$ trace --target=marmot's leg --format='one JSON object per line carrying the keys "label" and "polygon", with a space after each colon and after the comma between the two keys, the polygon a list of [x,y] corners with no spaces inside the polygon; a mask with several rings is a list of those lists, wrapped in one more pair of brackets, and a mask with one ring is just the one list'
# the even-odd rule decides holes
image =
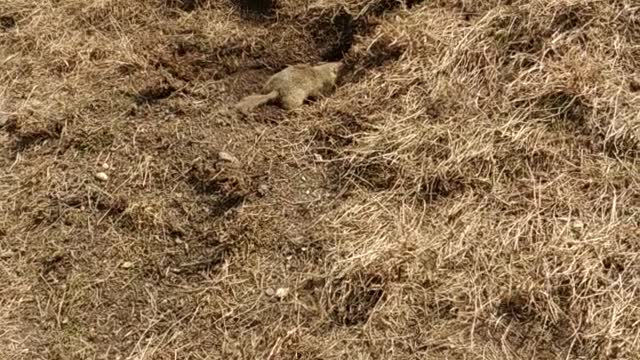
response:
{"label": "marmot's leg", "polygon": [[281,101],[282,105],[284,109],[289,110],[302,106],[306,97],[306,92],[299,90],[292,90],[282,96]]}

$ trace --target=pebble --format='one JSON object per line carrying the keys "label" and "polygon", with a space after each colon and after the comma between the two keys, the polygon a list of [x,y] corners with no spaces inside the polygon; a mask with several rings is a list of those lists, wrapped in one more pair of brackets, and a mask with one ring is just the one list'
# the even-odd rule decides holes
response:
{"label": "pebble", "polygon": [[106,163],[103,163],[102,166],[102,168],[106,170],[109,169],[110,166]]}
{"label": "pebble", "polygon": [[275,291],[271,288],[267,288],[265,291],[265,293],[267,296],[271,296],[275,295]]}
{"label": "pebble", "polygon": [[99,172],[95,174],[95,178],[101,181],[107,181],[108,179],[108,175],[105,173],[103,172]]}
{"label": "pebble", "polygon": [[129,269],[133,267],[134,265],[133,263],[129,261],[126,261],[121,264],[121,268],[125,269]]}
{"label": "pebble", "polygon": [[223,161],[228,162],[235,164],[240,164],[240,161],[234,156],[229,153],[222,151],[218,153],[218,158]]}
{"label": "pebble", "polygon": [[289,288],[278,288],[275,293],[275,296],[280,299],[282,299],[288,295],[289,293]]}

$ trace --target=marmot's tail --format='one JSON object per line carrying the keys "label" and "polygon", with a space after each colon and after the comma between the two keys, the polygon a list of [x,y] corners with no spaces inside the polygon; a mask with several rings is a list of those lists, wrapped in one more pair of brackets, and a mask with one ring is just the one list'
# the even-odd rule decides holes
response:
{"label": "marmot's tail", "polygon": [[278,95],[278,91],[273,91],[269,93],[264,95],[251,95],[244,98],[235,105],[235,108],[244,114],[248,114],[252,109],[256,107],[267,103],[270,101],[277,99]]}

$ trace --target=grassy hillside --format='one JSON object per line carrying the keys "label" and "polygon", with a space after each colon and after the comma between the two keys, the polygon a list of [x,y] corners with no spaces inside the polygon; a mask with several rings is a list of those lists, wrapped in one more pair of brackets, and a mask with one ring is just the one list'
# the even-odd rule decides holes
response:
{"label": "grassy hillside", "polygon": [[[223,0],[9,0],[0,3],[0,359],[637,359],[640,351],[640,7],[635,0],[406,0],[281,0],[277,1]],[[335,93],[288,113],[270,104],[246,118],[231,106],[289,63],[343,60],[346,65]]]}

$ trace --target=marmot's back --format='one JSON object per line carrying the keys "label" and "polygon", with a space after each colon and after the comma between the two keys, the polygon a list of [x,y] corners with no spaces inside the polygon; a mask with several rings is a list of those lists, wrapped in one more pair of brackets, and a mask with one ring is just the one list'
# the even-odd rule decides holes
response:
{"label": "marmot's back", "polygon": [[264,92],[267,93],[273,91],[277,91],[281,95],[296,89],[302,90],[306,92],[313,92],[322,87],[324,82],[321,75],[314,67],[304,64],[299,65],[294,65],[286,68],[271,77],[264,86]]}

